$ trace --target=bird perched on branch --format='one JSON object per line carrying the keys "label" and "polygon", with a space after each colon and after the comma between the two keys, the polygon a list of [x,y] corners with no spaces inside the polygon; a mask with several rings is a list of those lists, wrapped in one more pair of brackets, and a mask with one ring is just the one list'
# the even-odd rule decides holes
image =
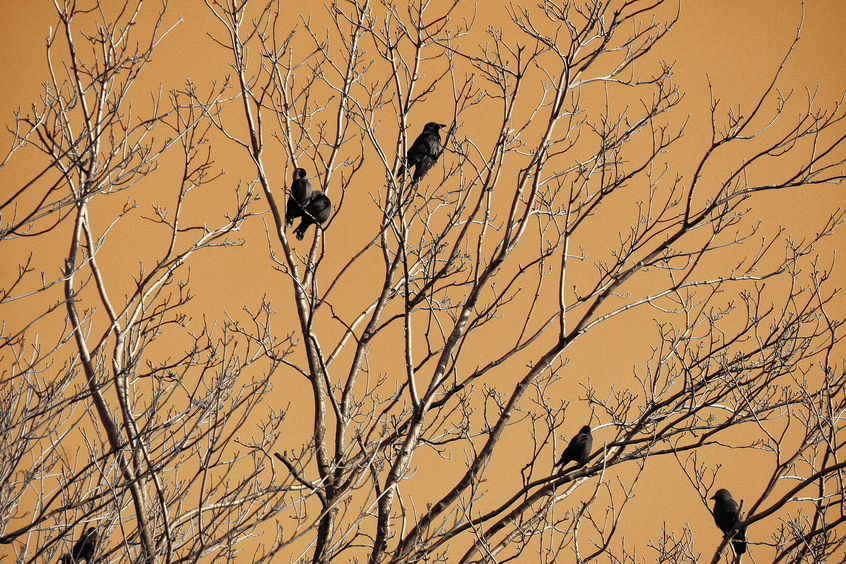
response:
{"label": "bird perched on branch", "polygon": [[562,470],[569,462],[575,461],[579,467],[586,462],[592,450],[593,440],[591,432],[591,427],[588,425],[583,426],[578,434],[574,436],[562,454],[558,462],[555,466]]}
{"label": "bird perched on branch", "polygon": [[[729,532],[738,525],[740,508],[727,489],[719,489],[711,499],[715,500],[713,515],[716,524],[721,531],[725,534]],[[732,541],[732,545],[736,554],[742,554],[746,552],[746,548],[745,527],[741,526],[735,533]]]}
{"label": "bird perched on branch", "polygon": [[302,220],[294,232],[297,240],[302,240],[308,227],[316,222],[321,225],[327,221],[332,211],[331,202],[329,198],[321,191],[315,190],[311,192],[310,198],[305,206],[302,215],[301,213]]}
{"label": "bird perched on branch", "polygon": [[71,553],[64,553],[59,561],[64,564],[77,564],[84,560],[89,564],[91,563],[99,540],[99,535],[95,526],[85,529],[80,537],[72,549]]}
{"label": "bird perched on branch", "polygon": [[418,183],[434,165],[437,160],[440,156],[443,150],[439,132],[445,125],[433,122],[429,122],[424,127],[422,132],[407,151],[405,161],[399,172],[400,178],[404,178],[406,168],[414,167],[414,172],[412,178],[413,183]]}
{"label": "bird perched on branch", "polygon": [[312,192],[311,184],[306,178],[307,172],[301,168],[296,168],[294,172],[294,178],[291,189],[286,208],[285,219],[286,228],[292,225],[295,218],[302,216],[303,210],[310,200]]}

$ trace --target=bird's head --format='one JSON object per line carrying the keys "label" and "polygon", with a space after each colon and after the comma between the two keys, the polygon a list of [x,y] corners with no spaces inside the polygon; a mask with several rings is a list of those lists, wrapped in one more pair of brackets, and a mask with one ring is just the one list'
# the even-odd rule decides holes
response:
{"label": "bird's head", "polygon": [[730,492],[726,489],[723,488],[718,490],[710,499],[723,501],[732,499]]}
{"label": "bird's head", "polygon": [[424,131],[432,131],[437,132],[441,129],[445,128],[446,126],[447,125],[437,123],[435,122],[428,122],[424,127]]}
{"label": "bird's head", "polygon": [[581,428],[580,433],[591,433],[592,430],[590,426],[588,425],[586,425]]}
{"label": "bird's head", "polygon": [[305,179],[307,175],[306,170],[302,168],[296,168],[294,172],[294,178],[297,179]]}

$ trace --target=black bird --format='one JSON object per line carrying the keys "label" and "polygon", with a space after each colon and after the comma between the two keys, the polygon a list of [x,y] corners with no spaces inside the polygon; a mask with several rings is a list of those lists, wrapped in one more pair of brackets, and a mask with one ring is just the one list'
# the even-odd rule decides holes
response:
{"label": "black bird", "polygon": [[588,425],[583,426],[578,434],[574,436],[562,454],[556,466],[561,466],[561,471],[568,462],[575,461],[579,467],[586,462],[592,450],[593,440],[591,433],[591,427]]}
{"label": "black bird", "polygon": [[85,529],[73,548],[70,554],[66,553],[60,558],[60,562],[67,564],[77,564],[84,560],[89,564],[91,563],[99,540],[99,535],[95,526]]}
{"label": "black bird", "polygon": [[302,240],[308,227],[314,223],[323,224],[328,220],[332,210],[330,199],[322,191],[316,190],[311,192],[310,198],[301,215],[302,219],[300,223],[294,232],[297,240]]}
{"label": "black bird", "polygon": [[[715,522],[718,527],[724,534],[729,532],[738,524],[739,516],[739,507],[735,500],[727,489],[719,489],[711,499],[715,500],[713,514]],[[732,543],[735,553],[739,555],[746,552],[746,548],[745,527],[740,527],[736,532],[733,538]]]}
{"label": "black bird", "polygon": [[404,165],[399,169],[399,177],[404,177],[406,168],[414,166],[413,181],[415,184],[426,175],[428,171],[432,168],[443,151],[439,130],[447,126],[433,122],[429,122],[424,127],[423,131],[417,138],[407,152]]}
{"label": "black bird", "polygon": [[303,210],[310,200],[312,192],[311,184],[306,178],[306,171],[301,168],[296,168],[294,172],[294,180],[292,184],[291,189],[286,208],[285,221],[286,227],[290,227],[293,223],[294,219],[303,215]]}

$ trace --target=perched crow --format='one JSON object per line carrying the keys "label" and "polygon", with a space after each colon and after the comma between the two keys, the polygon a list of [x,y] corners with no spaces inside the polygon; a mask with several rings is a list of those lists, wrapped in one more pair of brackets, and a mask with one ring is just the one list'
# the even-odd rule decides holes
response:
{"label": "perched crow", "polygon": [[301,222],[294,232],[297,240],[302,240],[308,227],[314,223],[322,224],[327,221],[332,210],[330,199],[322,191],[316,190],[311,193],[310,198],[304,209]]}
{"label": "perched crow", "polygon": [[572,439],[567,447],[562,454],[560,459],[556,465],[563,470],[564,466],[570,462],[575,461],[579,467],[586,462],[592,450],[593,440],[591,433],[591,428],[588,424],[581,428],[579,433]]}
{"label": "perched crow", "polygon": [[286,228],[293,224],[293,220],[298,217],[302,217],[304,208],[308,203],[311,197],[312,191],[311,184],[306,178],[306,171],[301,168],[296,168],[294,172],[294,180],[292,184],[291,189],[286,208],[285,221]]}
{"label": "perched crow", "polygon": [[399,173],[400,178],[404,177],[406,168],[414,166],[413,181],[415,183],[422,179],[433,166],[442,153],[442,145],[439,130],[447,126],[433,122],[429,122],[424,127],[423,131],[417,138],[408,150],[405,160],[404,166],[401,166]]}
{"label": "perched crow", "polygon": [[[729,532],[737,525],[739,517],[739,507],[735,500],[727,489],[719,489],[711,499],[715,500],[713,514],[715,522],[718,527],[724,534]],[[745,527],[741,527],[736,532],[733,538],[732,543],[734,550],[736,554],[742,554],[746,552]]]}
{"label": "perched crow", "polygon": [[96,550],[99,537],[96,527],[90,527],[85,529],[79,539],[73,547],[70,554],[66,553],[60,558],[60,562],[67,564],[77,564],[84,560],[90,564]]}

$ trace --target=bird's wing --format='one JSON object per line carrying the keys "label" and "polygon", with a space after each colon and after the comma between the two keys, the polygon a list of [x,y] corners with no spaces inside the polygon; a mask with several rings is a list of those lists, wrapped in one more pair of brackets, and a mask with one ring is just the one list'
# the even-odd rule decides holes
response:
{"label": "bird's wing", "polygon": [[439,136],[435,133],[431,134],[426,141],[426,153],[434,159],[436,159],[441,155],[442,147],[441,142]]}
{"label": "bird's wing", "polygon": [[428,149],[427,134],[421,134],[414,142],[408,150],[407,155],[408,165],[415,165],[420,159],[428,153]]}

